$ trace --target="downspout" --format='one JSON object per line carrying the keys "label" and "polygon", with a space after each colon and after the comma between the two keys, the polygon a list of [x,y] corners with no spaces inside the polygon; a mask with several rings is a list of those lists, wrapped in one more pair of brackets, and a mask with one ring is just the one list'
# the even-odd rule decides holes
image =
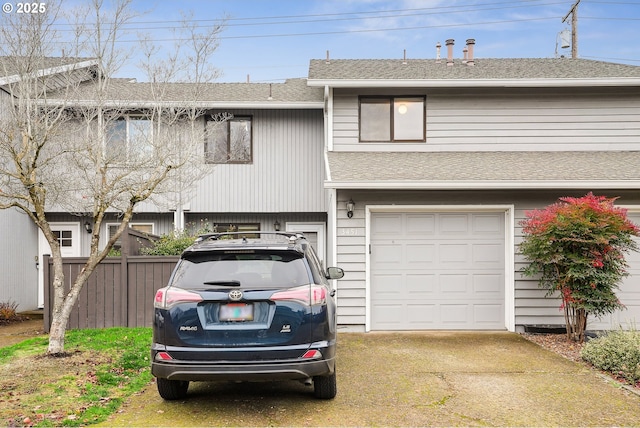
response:
{"label": "downspout", "polygon": [[[337,244],[336,240],[337,232],[337,189],[327,189],[328,212],[327,223],[327,266],[335,266],[337,259]],[[324,148],[325,178],[326,182],[331,182],[331,172],[328,157],[328,152],[333,150],[333,90],[327,85],[325,85],[324,92]],[[337,281],[333,280],[333,289],[337,288]]]}

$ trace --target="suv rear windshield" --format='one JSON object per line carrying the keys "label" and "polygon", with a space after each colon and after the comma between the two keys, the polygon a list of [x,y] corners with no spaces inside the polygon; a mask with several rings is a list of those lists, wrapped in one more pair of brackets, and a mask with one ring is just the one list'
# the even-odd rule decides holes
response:
{"label": "suv rear windshield", "polygon": [[273,251],[247,250],[243,249],[189,254],[184,255],[174,274],[171,285],[185,289],[200,289],[218,285],[231,285],[243,288],[286,288],[309,284],[309,273],[302,254],[290,251]]}

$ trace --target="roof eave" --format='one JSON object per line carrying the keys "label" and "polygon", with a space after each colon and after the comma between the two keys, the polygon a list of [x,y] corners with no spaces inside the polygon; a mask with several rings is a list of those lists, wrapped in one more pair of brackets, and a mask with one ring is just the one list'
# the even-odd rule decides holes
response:
{"label": "roof eave", "polygon": [[[97,65],[98,61],[95,59],[90,59],[81,61],[54,67],[50,67],[45,69],[39,70],[36,74],[37,77],[43,77],[65,72],[91,67]],[[16,74],[8,76],[2,77],[0,79],[0,86],[2,86],[20,81],[20,76]]]}
{"label": "roof eave", "polygon": [[[216,101],[210,102],[206,101],[190,102],[188,100],[180,101],[133,101],[115,100],[101,103],[106,108],[113,108],[142,109],[154,107],[168,107],[185,106],[198,108],[215,109],[322,109],[324,105],[323,101],[313,102],[286,102],[270,101],[248,102],[236,102]],[[41,100],[49,105],[62,105],[70,107],[90,107],[95,106],[95,101],[89,100],[81,100],[79,101],[58,99]]]}
{"label": "roof eave", "polygon": [[465,181],[343,181],[324,181],[324,188],[329,189],[392,190],[465,190],[469,189],[482,190],[544,189],[640,189],[640,180],[563,180],[559,181],[551,180],[487,180]]}
{"label": "roof eave", "polygon": [[403,87],[461,88],[480,87],[614,87],[618,86],[627,87],[640,86],[640,78],[622,78],[596,78],[584,79],[580,78],[572,79],[563,78],[547,79],[543,78],[537,79],[391,79],[308,79],[307,84],[312,87],[356,88]]}

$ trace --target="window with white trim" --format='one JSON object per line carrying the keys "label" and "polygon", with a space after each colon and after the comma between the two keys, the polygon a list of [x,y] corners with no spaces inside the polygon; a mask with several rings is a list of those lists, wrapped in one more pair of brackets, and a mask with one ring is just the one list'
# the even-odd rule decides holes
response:
{"label": "window with white trim", "polygon": [[359,118],[360,142],[426,142],[426,97],[422,96],[380,97],[359,97]]}
{"label": "window with white trim", "polygon": [[252,163],[252,117],[248,116],[235,116],[221,123],[215,120],[208,120],[206,123],[207,138],[205,142],[205,159],[207,163],[222,164],[247,164]]}
{"label": "window with white trim", "polygon": [[105,153],[108,159],[124,162],[127,161],[142,160],[150,158],[153,154],[153,122],[146,117],[133,115],[126,115],[113,121],[108,125],[107,132],[107,139],[105,143]]}

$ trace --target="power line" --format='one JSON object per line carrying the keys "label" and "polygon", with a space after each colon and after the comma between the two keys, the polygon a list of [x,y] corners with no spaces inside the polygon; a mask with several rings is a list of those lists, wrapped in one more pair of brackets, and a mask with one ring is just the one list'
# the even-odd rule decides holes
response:
{"label": "power line", "polygon": [[[274,38],[297,37],[327,35],[350,34],[382,32],[402,31],[419,30],[441,28],[466,27],[471,24],[466,23],[456,23],[436,25],[413,26],[407,27],[365,29],[351,30],[322,31],[318,32],[292,33],[269,34],[255,35],[221,36],[217,36],[218,40],[255,39]],[[520,19],[514,20],[494,21],[474,22],[473,26],[495,25],[539,21],[545,21],[556,20],[560,18],[558,15],[552,17]],[[182,42],[190,39],[173,38],[156,39],[154,37],[153,42]],[[136,38],[129,40],[118,40],[117,43],[140,43]]]}
{"label": "power line", "polygon": [[[399,9],[320,14],[294,15],[269,16],[261,17],[222,18],[214,19],[190,19],[189,22],[204,25],[195,25],[195,28],[207,27],[212,23],[218,25],[222,24],[226,27],[289,25],[328,22],[351,21],[434,15],[453,14],[499,10],[517,9],[565,4],[567,0],[559,0],[543,2],[539,0],[523,0],[519,2],[529,4],[515,4],[511,2],[500,2],[419,8]],[[165,20],[161,21],[134,21],[124,24],[127,31],[140,30],[163,30],[173,28],[178,28],[183,21],[177,20]],[[236,21],[263,21],[265,20],[279,20],[270,22],[232,23]],[[53,23],[53,25],[63,27],[72,25],[67,23]],[[163,24],[158,27],[146,27],[147,24]],[[92,25],[91,21],[79,25]],[[141,27],[129,27],[129,25],[136,25]],[[74,31],[65,29],[59,31]],[[499,7],[485,7],[487,6],[501,6]],[[108,22],[103,25],[112,25]],[[320,19],[308,19],[310,18],[322,18]],[[294,18],[298,20],[288,20]],[[379,16],[370,16],[375,14]]]}

